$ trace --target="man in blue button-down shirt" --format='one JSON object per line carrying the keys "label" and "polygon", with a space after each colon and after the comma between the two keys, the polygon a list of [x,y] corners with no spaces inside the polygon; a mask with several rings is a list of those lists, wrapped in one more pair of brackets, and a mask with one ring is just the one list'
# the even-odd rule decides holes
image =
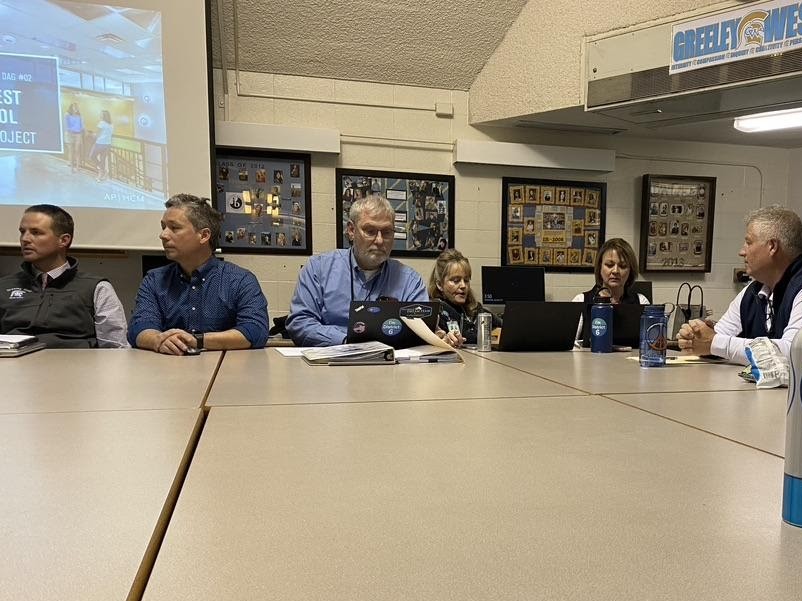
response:
{"label": "man in blue button-down shirt", "polygon": [[296,346],[327,346],[345,343],[351,301],[374,300],[384,297],[405,301],[428,301],[428,294],[419,274],[409,267],[389,257],[394,243],[394,210],[386,198],[378,196],[371,196],[355,201],[350,209],[347,233],[353,244],[352,249],[343,249],[311,257],[300,273],[299,281],[292,299],[286,327]]}
{"label": "man in blue button-down shirt", "polygon": [[174,263],[148,271],[137,294],[136,305],[129,329],[129,341],[132,346],[167,354],[179,355],[196,352],[203,349],[220,350],[263,348],[268,336],[267,301],[254,275],[249,271],[231,263],[221,261],[212,254],[220,234],[221,217],[208,201],[188,194],[177,194],[164,203],[167,208],[162,219],[160,236],[166,256]]}

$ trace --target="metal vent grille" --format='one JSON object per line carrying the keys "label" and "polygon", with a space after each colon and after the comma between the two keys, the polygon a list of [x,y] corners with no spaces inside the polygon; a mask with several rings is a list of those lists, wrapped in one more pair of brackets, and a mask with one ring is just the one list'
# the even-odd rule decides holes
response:
{"label": "metal vent grille", "polygon": [[802,48],[776,55],[759,57],[726,64],[708,67],[674,75],[669,75],[667,66],[593,81],[588,82],[587,106],[590,108],[655,97],[670,94],[686,92],[780,75],[802,73]]}

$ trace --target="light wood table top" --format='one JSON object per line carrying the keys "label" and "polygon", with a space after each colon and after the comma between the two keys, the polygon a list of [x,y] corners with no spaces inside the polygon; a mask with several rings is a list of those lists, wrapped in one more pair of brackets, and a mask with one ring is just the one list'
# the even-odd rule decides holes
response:
{"label": "light wood table top", "polygon": [[788,388],[744,391],[701,392],[662,394],[624,394],[608,395],[613,399],[644,410],[741,443],[781,457],[785,455],[785,425]]}
{"label": "light wood table top", "polygon": [[420,400],[572,395],[577,393],[576,389],[536,377],[519,370],[485,360],[470,353],[465,353],[465,364],[404,364],[384,366],[310,366],[301,357],[283,357],[276,349],[269,348],[252,351],[227,353],[206,403],[211,406]]}
{"label": "light wood table top", "polygon": [[199,408],[222,356],[222,352],[204,352],[197,356],[178,357],[131,349],[94,349],[76,350],[46,349],[21,357],[0,359],[0,381],[7,394],[0,394],[0,414],[8,413],[193,408]]}
{"label": "light wood table top", "polygon": [[491,599],[532,599],[613,600],[673,599],[797,601],[802,586],[802,531],[780,523],[782,459],[596,396],[443,401],[439,402],[357,403],[212,408],[144,597],[145,601],[216,600]]}
{"label": "light wood table top", "polygon": [[616,353],[602,354],[583,351],[544,353],[507,353],[494,351],[481,354],[485,359],[574,387],[590,394],[645,393],[650,392],[685,392],[731,390],[754,391],[755,386],[739,377],[738,373],[742,368],[736,365],[722,363],[710,364],[672,364],[659,368],[641,368],[637,360],[626,359],[638,353]]}
{"label": "light wood table top", "polygon": [[185,454],[201,415],[200,409],[186,410],[81,412],[0,415],[0,567],[0,601],[98,601],[125,600],[133,587],[142,585],[137,576],[144,558],[155,555],[153,533],[168,516],[162,514],[172,489],[177,493],[176,473],[188,460]]}

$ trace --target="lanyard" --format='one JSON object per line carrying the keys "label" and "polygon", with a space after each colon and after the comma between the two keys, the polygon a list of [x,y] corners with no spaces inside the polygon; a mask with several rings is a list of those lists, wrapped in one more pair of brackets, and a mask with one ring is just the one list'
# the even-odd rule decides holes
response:
{"label": "lanyard", "polygon": [[[376,286],[382,274],[386,260],[380,267],[377,273],[373,277],[367,294],[362,301],[368,301],[373,293]],[[351,291],[351,301],[358,300],[355,299],[354,278],[353,249],[349,253],[349,268]]]}

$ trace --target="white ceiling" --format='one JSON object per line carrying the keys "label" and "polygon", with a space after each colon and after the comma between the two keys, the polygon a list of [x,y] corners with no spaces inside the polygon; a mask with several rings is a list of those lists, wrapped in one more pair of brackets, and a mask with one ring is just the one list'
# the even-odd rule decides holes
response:
{"label": "white ceiling", "polygon": [[[468,90],[526,4],[528,0],[292,0],[212,0],[213,23],[217,23],[219,7],[225,39],[227,65],[248,71]],[[580,106],[536,115],[522,115],[495,124],[520,127],[599,132],[627,136],[770,146],[789,148],[802,147],[802,129],[777,133],[745,134],[734,130],[731,118],[688,124],[648,128],[636,126],[608,116],[584,112]],[[216,66],[220,66],[220,46],[217,28],[213,26],[213,49]],[[234,39],[237,43],[235,60]]]}
{"label": "white ceiling", "polygon": [[[291,0],[213,0],[213,17],[221,3],[229,66],[234,64],[233,40],[238,40],[238,68],[248,71],[402,84],[460,90],[468,89],[519,14],[527,0]],[[215,32],[215,63],[220,64]]]}

